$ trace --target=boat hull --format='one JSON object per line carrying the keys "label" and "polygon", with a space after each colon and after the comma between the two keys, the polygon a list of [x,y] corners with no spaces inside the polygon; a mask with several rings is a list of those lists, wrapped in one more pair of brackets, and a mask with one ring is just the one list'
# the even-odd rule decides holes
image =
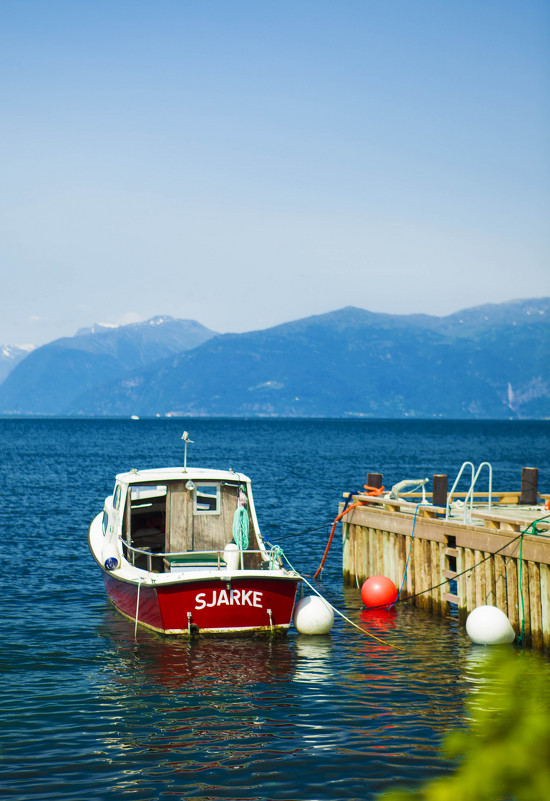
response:
{"label": "boat hull", "polygon": [[299,579],[292,576],[235,575],[230,578],[208,577],[186,579],[171,583],[153,584],[146,582],[139,583],[122,579],[112,573],[104,572],[104,581],[107,595],[118,611],[145,627],[169,635],[230,634],[279,631],[287,630],[291,622]]}

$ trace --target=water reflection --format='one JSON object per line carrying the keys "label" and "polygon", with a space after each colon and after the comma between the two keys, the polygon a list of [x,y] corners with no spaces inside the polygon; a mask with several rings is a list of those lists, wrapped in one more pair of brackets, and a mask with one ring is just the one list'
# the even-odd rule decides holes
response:
{"label": "water reflection", "polygon": [[333,682],[335,678],[334,667],[332,660],[333,643],[330,635],[315,636],[297,635],[295,643],[296,664],[293,677],[295,681],[310,684],[314,684],[326,682]]}
{"label": "water reflection", "polygon": [[441,757],[440,744],[452,721],[459,726],[466,692],[476,685],[488,649],[473,648],[465,635],[452,624],[409,607],[366,611],[351,593],[346,614],[360,626],[384,640],[383,644],[346,623],[337,623],[329,636],[311,637],[290,632],[288,638],[203,639],[195,642],[165,638],[140,629],[134,642],[133,624],[109,609],[104,615],[100,634],[106,647],[97,684],[108,732],[101,745],[104,758],[124,769],[113,786],[119,793],[132,791],[138,799],[174,794],[182,798],[239,798],[302,799],[371,798],[387,786],[389,765],[393,781],[411,784],[411,777],[435,776],[452,765]]}
{"label": "water reflection", "polygon": [[105,611],[102,633],[110,645],[105,664],[115,682],[124,681],[130,670],[134,681],[147,685],[157,684],[165,690],[177,692],[182,690],[186,692],[207,685],[211,688],[240,688],[250,684],[278,682],[288,680],[292,670],[292,656],[286,638],[203,638],[194,640],[164,637],[140,628],[135,639],[133,625],[111,609]]}
{"label": "water reflection", "polygon": [[[108,647],[99,692],[110,703],[112,732],[105,747],[119,756],[131,753],[143,763],[145,753],[154,759],[156,781],[185,788],[190,780],[196,797],[223,792],[224,797],[256,798],[252,785],[265,783],[279,768],[279,760],[299,751],[299,741],[291,709],[295,693],[293,683],[295,659],[289,638],[208,638],[192,641],[164,638],[141,630],[135,643],[133,639],[133,626],[110,610],[105,616],[102,634]],[[236,789],[246,773],[250,794],[240,796]],[[130,789],[129,779],[125,776],[117,785],[120,791]]]}

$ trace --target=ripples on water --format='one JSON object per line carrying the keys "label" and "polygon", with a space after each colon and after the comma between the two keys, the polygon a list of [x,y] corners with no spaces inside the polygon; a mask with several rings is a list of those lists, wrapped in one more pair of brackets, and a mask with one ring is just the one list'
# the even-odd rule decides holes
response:
{"label": "ripples on water", "polygon": [[[139,631],[107,605],[97,568],[87,552],[86,526],[112,488],[115,473],[129,468],[182,463],[181,423],[174,421],[10,421],[0,421],[2,508],[0,557],[4,582],[0,605],[0,777],[4,795],[13,799],[253,799],[366,799],[397,784],[409,786],[444,773],[452,766],[440,756],[439,745],[448,729],[464,724],[464,697],[478,682],[477,664],[486,652],[471,645],[458,625],[403,606],[393,613],[364,611],[356,589],[341,587],[341,549],[336,543],[319,586],[329,599],[357,623],[396,648],[367,636],[338,619],[330,637],[310,638],[292,631],[287,638],[202,640],[190,643]],[[387,487],[400,479],[448,472],[452,478],[464,459],[493,462],[496,489],[519,488],[521,465],[538,465],[541,485],[547,490],[550,431],[548,423],[365,423],[278,421],[186,421],[194,440],[189,461],[208,466],[232,467],[251,475],[263,533],[282,545],[292,563],[309,576],[317,568],[342,491],[360,488],[368,470],[384,472]],[[319,531],[297,539],[288,535],[320,526]]]}

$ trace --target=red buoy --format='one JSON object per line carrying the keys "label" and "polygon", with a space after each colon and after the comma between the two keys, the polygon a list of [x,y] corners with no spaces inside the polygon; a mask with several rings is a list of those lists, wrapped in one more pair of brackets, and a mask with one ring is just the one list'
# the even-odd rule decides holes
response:
{"label": "red buoy", "polygon": [[396,601],[398,593],[397,589],[393,582],[388,578],[384,576],[372,576],[363,583],[361,590],[361,597],[366,607],[370,608],[390,605]]}

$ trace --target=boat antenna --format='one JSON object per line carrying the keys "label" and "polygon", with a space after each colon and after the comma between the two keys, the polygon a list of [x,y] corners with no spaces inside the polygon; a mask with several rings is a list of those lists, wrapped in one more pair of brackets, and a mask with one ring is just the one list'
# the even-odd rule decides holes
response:
{"label": "boat antenna", "polygon": [[184,431],[182,437],[183,442],[184,440],[184,465],[183,472],[187,472],[186,464],[187,462],[187,448],[188,444],[194,444],[194,442],[190,440],[189,439],[189,435],[187,431]]}

